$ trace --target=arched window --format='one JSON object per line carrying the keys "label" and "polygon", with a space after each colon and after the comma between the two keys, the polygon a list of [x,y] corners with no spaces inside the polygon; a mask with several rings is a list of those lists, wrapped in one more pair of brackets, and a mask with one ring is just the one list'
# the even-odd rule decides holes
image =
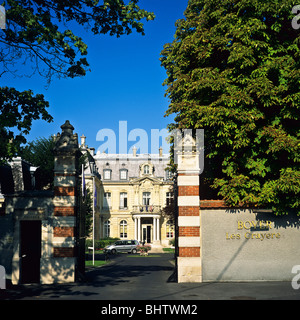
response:
{"label": "arched window", "polygon": [[168,220],[166,224],[166,238],[174,238],[174,224],[172,220]]}
{"label": "arched window", "polygon": [[127,222],[126,220],[122,220],[120,223],[120,238],[127,238]]}
{"label": "arched window", "polygon": [[149,165],[145,165],[144,168],[144,174],[149,174],[150,172]]}
{"label": "arched window", "polygon": [[110,237],[110,221],[108,220],[104,222],[104,237],[106,238]]}

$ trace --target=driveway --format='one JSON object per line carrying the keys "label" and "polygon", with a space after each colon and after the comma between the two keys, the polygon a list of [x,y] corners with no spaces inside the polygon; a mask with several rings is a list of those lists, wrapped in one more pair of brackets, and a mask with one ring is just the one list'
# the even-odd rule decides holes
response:
{"label": "driveway", "polygon": [[164,295],[169,295],[169,290],[161,285],[171,281],[174,273],[174,255],[166,253],[158,254],[151,254],[147,257],[142,257],[137,254],[125,254],[111,255],[109,264],[105,266],[97,268],[87,268],[84,281],[75,283],[67,284],[39,285],[38,284],[14,286],[5,290],[0,290],[0,299],[20,299],[24,300],[33,299],[60,299],[72,300],[76,299],[101,300],[131,300],[158,299]]}
{"label": "driveway", "polygon": [[[162,284],[165,284],[172,280],[172,277],[174,273],[174,265],[173,254],[151,254],[147,257],[143,257],[138,255],[128,254],[120,254],[115,258],[111,265],[86,273],[88,283],[99,289],[100,299],[131,300],[155,299],[162,294]],[[169,290],[163,289],[164,294],[168,294]]]}
{"label": "driveway", "polygon": [[126,254],[120,254],[112,257],[111,263],[103,267],[91,269],[87,269],[85,281],[71,284],[39,285],[14,286],[13,288],[6,290],[0,290],[0,299],[33,300],[107,300],[111,301],[116,300],[194,300],[212,300],[219,299],[223,300],[266,299],[272,299],[279,300],[287,299],[300,300],[300,290],[294,290],[289,282],[236,282],[198,283],[176,283],[174,280],[174,271],[173,254],[164,253],[150,255],[147,257],[142,257],[138,255]]}

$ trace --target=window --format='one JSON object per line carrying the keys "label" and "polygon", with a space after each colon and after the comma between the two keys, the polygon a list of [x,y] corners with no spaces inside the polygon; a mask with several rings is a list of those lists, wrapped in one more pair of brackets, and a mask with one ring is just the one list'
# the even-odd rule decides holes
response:
{"label": "window", "polygon": [[173,204],[174,197],[173,196],[173,192],[167,192],[166,195],[166,205],[169,206]]}
{"label": "window", "polygon": [[111,193],[109,192],[105,192],[104,195],[103,204],[103,208],[110,208],[111,206]]}
{"label": "window", "polygon": [[144,168],[144,174],[149,174],[150,171],[149,166],[150,165],[145,165]]}
{"label": "window", "polygon": [[128,173],[127,169],[121,169],[120,172],[120,180],[127,180],[127,173]]}
{"label": "window", "polygon": [[104,180],[111,180],[111,169],[104,169],[103,172],[103,176]]}
{"label": "window", "polygon": [[122,220],[120,223],[120,238],[127,238],[127,222],[126,220]]}
{"label": "window", "polygon": [[143,192],[143,205],[150,205],[151,195],[151,193],[149,192]]}
{"label": "window", "polygon": [[166,238],[174,238],[174,224],[172,220],[168,220],[166,224]]}
{"label": "window", "polygon": [[104,222],[104,237],[106,238],[110,237],[110,221],[108,220]]}
{"label": "window", "polygon": [[127,193],[125,192],[121,192],[120,195],[120,209],[127,209]]}

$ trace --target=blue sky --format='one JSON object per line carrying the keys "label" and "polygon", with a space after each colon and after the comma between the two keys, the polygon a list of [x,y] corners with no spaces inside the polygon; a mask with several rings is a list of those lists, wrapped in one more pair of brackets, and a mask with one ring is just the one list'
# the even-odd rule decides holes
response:
{"label": "blue sky", "polygon": [[73,79],[53,79],[49,88],[46,89],[46,80],[36,75],[30,78],[23,78],[1,77],[0,85],[12,86],[20,90],[32,89],[35,93],[43,93],[50,104],[48,111],[54,118],[53,123],[49,124],[44,121],[35,121],[30,134],[27,138],[30,141],[38,137],[46,137],[61,131],[60,126],[67,118],[74,127],[79,136],[83,134],[87,137],[87,144],[97,149],[103,142],[96,141],[97,132],[102,129],[107,128],[114,130],[118,138],[119,121],[127,121],[127,127],[128,131],[138,128],[145,130],[150,135],[151,129],[163,129],[172,121],[172,117],[165,118],[164,114],[168,107],[168,99],[164,96],[166,87],[161,86],[166,77],[165,69],[160,65],[159,57],[164,44],[173,41],[175,30],[175,23],[177,19],[183,18],[183,14],[189,0],[139,0],[140,7],[155,13],[156,17],[154,21],[145,22],[145,36],[136,33],[118,38],[105,35],[94,36],[82,29],[73,30],[75,34],[80,35],[88,46],[88,59],[91,69],[85,77]]}

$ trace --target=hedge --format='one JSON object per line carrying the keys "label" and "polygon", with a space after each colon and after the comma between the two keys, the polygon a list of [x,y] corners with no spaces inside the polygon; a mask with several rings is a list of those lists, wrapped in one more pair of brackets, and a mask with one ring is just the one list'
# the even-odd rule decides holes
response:
{"label": "hedge", "polygon": [[[115,242],[116,241],[121,239],[118,238],[104,238],[106,239],[96,240],[95,241],[95,250],[99,250],[102,249],[108,245],[109,245]],[[86,239],[85,242],[85,250],[88,250],[88,247],[92,247],[93,245],[93,240],[91,239]]]}

